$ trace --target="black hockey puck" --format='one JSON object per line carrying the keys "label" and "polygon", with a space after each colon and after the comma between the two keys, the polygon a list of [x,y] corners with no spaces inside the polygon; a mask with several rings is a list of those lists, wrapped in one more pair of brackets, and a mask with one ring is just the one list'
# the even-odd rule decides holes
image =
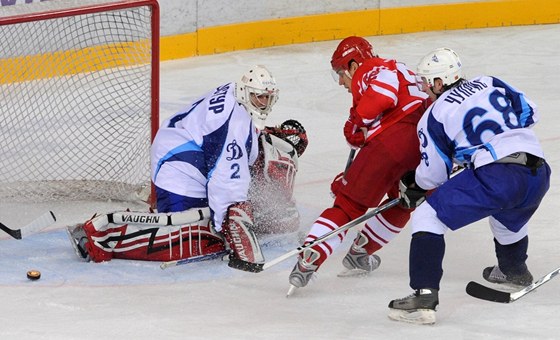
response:
{"label": "black hockey puck", "polygon": [[41,273],[37,270],[29,270],[27,273],[27,278],[30,280],[35,281],[41,278]]}

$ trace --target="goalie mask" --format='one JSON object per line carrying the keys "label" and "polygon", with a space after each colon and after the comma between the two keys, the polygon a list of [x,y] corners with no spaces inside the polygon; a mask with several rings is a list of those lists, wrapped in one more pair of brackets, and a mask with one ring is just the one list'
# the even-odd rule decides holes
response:
{"label": "goalie mask", "polygon": [[417,75],[432,88],[434,85],[435,79],[441,79],[444,87],[449,86],[453,84],[464,77],[462,69],[462,64],[460,59],[456,52],[448,48],[439,48],[432,51],[421,59],[417,67]]}
{"label": "goalie mask", "polygon": [[236,100],[245,107],[250,114],[256,127],[260,130],[264,129],[266,120],[270,111],[278,99],[278,91],[276,81],[270,72],[264,66],[258,65],[252,68],[242,76],[240,80],[236,84]]}

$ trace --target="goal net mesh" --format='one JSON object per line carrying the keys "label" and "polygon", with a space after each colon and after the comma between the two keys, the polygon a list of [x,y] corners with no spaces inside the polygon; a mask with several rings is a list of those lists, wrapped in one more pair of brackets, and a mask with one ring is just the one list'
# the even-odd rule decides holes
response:
{"label": "goal net mesh", "polygon": [[158,123],[157,88],[158,67],[152,57],[158,47],[153,38],[156,16],[150,1],[127,2],[95,1],[69,1],[59,0],[31,4],[10,6],[0,13],[0,86],[0,201],[30,201],[104,199],[125,200],[147,200],[151,189],[149,156],[152,137]]}

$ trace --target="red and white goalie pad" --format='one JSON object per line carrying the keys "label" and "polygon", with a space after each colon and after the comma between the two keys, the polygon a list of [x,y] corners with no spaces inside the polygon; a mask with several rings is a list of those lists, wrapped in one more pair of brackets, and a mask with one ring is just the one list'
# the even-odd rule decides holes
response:
{"label": "red and white goalie pad", "polygon": [[225,244],[222,238],[216,234],[210,224],[209,209],[191,209],[184,212],[165,214],[121,211],[97,216],[87,221],[84,225],[84,230],[88,239],[86,248],[92,261],[97,262],[108,261],[114,258],[123,259],[153,261],[171,261],[215,253],[225,250]]}
{"label": "red and white goalie pad", "polygon": [[255,263],[264,263],[265,259],[255,234],[252,229],[253,227],[253,208],[250,202],[246,201],[236,203],[230,206],[222,226],[222,230],[232,252],[230,256],[233,256],[244,261]]}

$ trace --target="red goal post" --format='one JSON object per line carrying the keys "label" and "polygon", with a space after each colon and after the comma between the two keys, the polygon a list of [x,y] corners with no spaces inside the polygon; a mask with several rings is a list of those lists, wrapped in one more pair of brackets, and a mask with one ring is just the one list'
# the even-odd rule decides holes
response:
{"label": "red goal post", "polygon": [[150,146],[159,125],[159,7],[157,1],[52,0],[38,3],[4,6],[0,12],[0,147],[0,201],[84,200],[88,199],[141,200],[148,201],[153,191],[150,178]]}

